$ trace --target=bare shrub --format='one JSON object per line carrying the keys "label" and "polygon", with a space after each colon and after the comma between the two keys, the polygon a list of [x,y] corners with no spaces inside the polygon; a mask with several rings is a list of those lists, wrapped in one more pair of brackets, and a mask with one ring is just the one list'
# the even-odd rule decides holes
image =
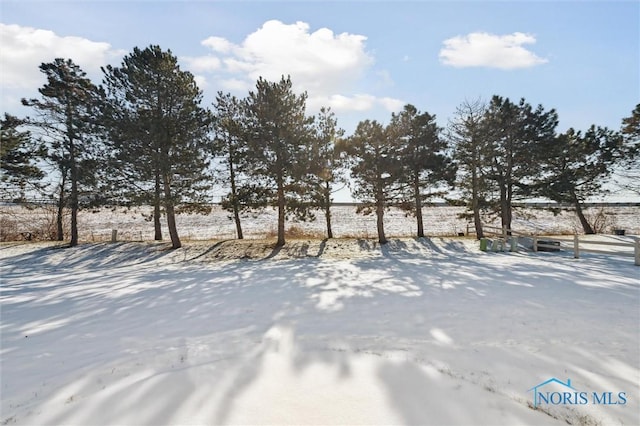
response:
{"label": "bare shrub", "polygon": [[[37,205],[14,205],[2,206],[0,213],[0,241],[10,241],[31,240],[35,241],[50,240],[57,240],[57,234],[56,217],[57,211],[54,205],[39,204]],[[68,234],[69,211],[65,211],[63,219],[63,237],[67,238]]]}
{"label": "bare shrub", "polygon": [[[321,239],[326,236],[320,232],[307,230],[299,226],[295,225],[291,225],[288,229],[285,230],[285,234],[286,238],[299,239],[309,238],[312,239]],[[271,227],[265,234],[266,238],[277,238],[277,230]]]}
{"label": "bare shrub", "polygon": [[0,219],[0,241],[4,242],[7,241],[16,241],[23,238],[19,238],[20,236],[17,223],[15,220],[8,218],[3,215]]}
{"label": "bare shrub", "polygon": [[364,239],[366,240],[374,238],[369,232],[368,230],[364,229],[363,231],[356,233],[346,233],[340,236],[339,238],[346,239]]}
{"label": "bare shrub", "polygon": [[585,213],[585,217],[591,226],[594,232],[598,234],[607,232],[611,230],[616,227],[615,214],[609,211],[604,207],[594,209],[596,210],[592,212]]}

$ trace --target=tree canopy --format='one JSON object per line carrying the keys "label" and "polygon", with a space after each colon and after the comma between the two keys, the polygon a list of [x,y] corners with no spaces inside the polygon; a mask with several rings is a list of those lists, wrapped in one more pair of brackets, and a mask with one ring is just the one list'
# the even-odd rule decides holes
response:
{"label": "tree canopy", "polygon": [[3,199],[16,200],[25,199],[27,191],[33,188],[40,189],[39,181],[44,177],[44,172],[37,164],[38,158],[44,155],[43,149],[37,146],[29,131],[22,131],[18,129],[27,122],[5,112],[4,118],[0,120],[0,170],[2,174],[0,178],[1,183],[1,195]]}
{"label": "tree canopy", "polygon": [[23,99],[22,103],[26,106],[32,107],[38,116],[28,121],[40,131],[40,139],[45,153],[44,157],[55,167],[59,181],[57,192],[58,213],[57,218],[57,239],[63,240],[62,209],[68,204],[71,209],[71,229],[70,246],[78,245],[77,215],[81,204],[81,192],[84,196],[82,201],[86,201],[97,195],[95,191],[100,152],[95,133],[97,112],[102,98],[102,93],[90,80],[82,69],[70,59],[56,58],[53,62],[40,64],[40,70],[46,77],[47,83],[39,89],[40,99]]}
{"label": "tree canopy", "polygon": [[132,53],[125,57],[120,67],[107,66],[104,70],[107,99],[104,110],[104,121],[110,143],[112,171],[116,177],[118,195],[128,203],[153,203],[155,227],[158,231],[160,208],[164,208],[173,248],[181,247],[175,219],[176,207],[197,208],[204,204],[210,184],[210,178],[206,171],[209,165],[209,131],[211,119],[208,111],[201,106],[202,94],[192,74],[179,68],[177,57],[169,50],[164,52],[159,46],[151,46],[144,49],[135,48]]}
{"label": "tree canopy", "polygon": [[366,214],[373,212],[376,214],[378,240],[380,244],[385,244],[387,240],[384,227],[384,214],[386,209],[399,198],[399,177],[402,170],[397,140],[389,136],[385,127],[376,121],[365,120],[359,123],[354,133],[347,142],[347,149],[351,159],[351,165],[350,170],[354,185],[352,195],[363,204],[358,210]]}
{"label": "tree canopy", "polygon": [[104,66],[102,85],[96,86],[73,60],[59,58],[39,66],[47,81],[39,90],[40,98],[23,99],[23,104],[32,108],[36,116],[20,118],[5,114],[1,124],[0,162],[3,198],[24,199],[29,191],[46,191],[57,203],[57,239],[64,239],[63,210],[71,209],[71,246],[78,243],[77,215],[80,208],[91,205],[153,206],[154,239],[161,240],[163,214],[174,249],[181,246],[176,220],[179,212],[209,212],[213,187],[222,189],[221,206],[231,212],[238,238],[243,238],[241,213],[273,206],[277,211],[277,246],[285,245],[285,222],[292,217],[305,221],[321,210],[325,217],[328,238],[333,238],[331,208],[335,190],[348,185],[352,197],[360,202],[358,213],[375,213],[379,243],[385,243],[384,213],[391,207],[404,209],[416,217],[416,236],[427,236],[429,224],[423,222],[422,210],[434,197],[468,207],[463,217],[472,219],[479,239],[483,234],[483,215],[499,216],[503,227],[510,228],[518,202],[536,197],[573,205],[585,233],[594,232],[582,210],[586,200],[607,192],[605,181],[622,175],[621,186],[640,194],[640,103],[622,120],[619,132],[595,125],[584,131],[572,129],[558,134],[558,112],[496,95],[487,103],[467,100],[457,107],[444,132],[433,115],[410,104],[392,114],[387,125],[368,119],[360,121],[352,135],[345,135],[333,110],[322,107],[316,115],[307,115],[307,93],[296,91],[289,76],[274,82],[258,77],[255,88],[243,98],[219,91],[211,110],[201,105],[203,95],[193,74],[180,68],[178,57],[154,44],[125,55],[119,66]]}
{"label": "tree canopy", "polygon": [[388,137],[394,139],[393,144],[398,147],[398,154],[402,169],[399,176],[400,192],[399,205],[412,212],[417,222],[417,237],[425,237],[422,213],[422,207],[431,198],[444,196],[448,190],[444,188],[452,186],[455,176],[455,168],[448,151],[448,143],[446,139],[441,137],[441,128],[437,125],[435,116],[426,112],[420,113],[415,106],[408,104],[399,114],[393,114],[387,130]]}
{"label": "tree canopy", "polygon": [[303,177],[307,172],[310,162],[310,145],[312,137],[311,118],[306,115],[306,93],[297,94],[293,91],[291,79],[283,77],[279,82],[270,82],[262,78],[258,79],[255,91],[250,91],[246,101],[245,127],[251,166],[249,173],[263,198],[267,203],[276,207],[278,212],[277,235],[277,246],[285,245],[285,220],[288,211],[304,219],[309,210],[309,203],[304,200],[309,195],[305,187]]}

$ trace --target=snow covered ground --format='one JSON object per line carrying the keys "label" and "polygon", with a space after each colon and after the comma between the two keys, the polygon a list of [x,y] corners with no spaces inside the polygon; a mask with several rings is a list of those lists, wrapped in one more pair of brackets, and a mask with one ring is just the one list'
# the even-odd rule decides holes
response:
{"label": "snow covered ground", "polygon": [[[574,260],[568,253],[483,253],[475,240],[451,238],[414,239],[403,238],[380,247],[372,240],[291,241],[279,251],[262,242],[192,242],[173,252],[164,243],[96,243],[65,250],[48,243],[0,244],[1,424],[127,424],[422,424],[426,425],[521,424],[639,425],[640,419],[640,268],[629,258],[590,254]],[[541,404],[535,407],[531,388],[553,377],[588,395],[588,404]],[[611,393],[615,403],[622,391],[626,404],[593,404],[591,393]],[[546,385],[550,391],[564,392],[557,384]]]}
{"label": "snow covered ground", "polygon": [[[152,209],[139,207],[128,210],[123,208],[111,209],[104,208],[96,211],[84,210],[79,213],[79,227],[80,239],[84,241],[110,241],[113,228],[118,230],[119,240],[153,240],[153,225],[148,220]],[[555,213],[541,208],[527,208],[514,210],[513,229],[522,232],[545,234],[565,234],[582,233],[582,228],[574,212],[565,209]],[[209,215],[187,214],[178,215],[177,220],[179,234],[183,240],[201,240],[235,238],[235,228],[229,213],[215,205]],[[640,206],[601,206],[587,208],[584,212],[591,223],[597,221],[602,224],[602,232],[611,234],[614,228],[625,229],[628,234],[640,235]],[[16,232],[32,232],[47,228],[55,230],[55,208],[26,209],[18,206],[0,206],[0,214],[7,223],[0,223],[5,230],[15,226]],[[356,213],[356,207],[352,205],[337,205],[332,208],[334,236],[339,237],[373,238],[377,235],[375,215],[364,216]],[[465,220],[457,216],[465,210],[461,207],[439,206],[423,208],[425,232],[430,236],[455,236],[474,227]],[[276,232],[277,216],[275,209],[267,209],[261,212],[244,214],[242,222],[246,238],[263,238]],[[388,236],[407,237],[415,235],[416,219],[395,207],[385,213],[385,228]],[[291,220],[287,222],[287,228],[295,227],[304,234],[321,238],[325,235],[326,227],[322,213],[318,213],[315,221],[301,223]],[[498,217],[484,217],[484,223],[499,225]],[[168,235],[163,217],[164,235]]]}

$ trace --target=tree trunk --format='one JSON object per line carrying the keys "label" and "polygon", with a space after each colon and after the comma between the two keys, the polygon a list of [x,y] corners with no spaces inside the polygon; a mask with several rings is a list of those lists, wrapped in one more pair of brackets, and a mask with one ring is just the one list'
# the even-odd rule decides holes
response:
{"label": "tree trunk", "polygon": [[243,239],[243,234],[239,209],[238,203],[234,196],[233,207],[233,211],[235,226],[236,227],[237,239]]}
{"label": "tree trunk", "polygon": [[77,181],[77,177],[74,166],[72,163],[71,192],[71,232],[70,247],[77,246],[78,242],[78,235],[77,216],[79,208],[78,195]]}
{"label": "tree trunk", "polygon": [[384,194],[382,188],[378,187],[376,197],[376,210],[377,224],[378,240],[380,244],[385,244],[388,242],[385,235],[384,226],[384,206],[385,208],[384,199]]}
{"label": "tree trunk", "polygon": [[239,204],[237,194],[237,189],[235,179],[235,171],[233,162],[233,158],[230,154],[229,159],[229,165],[230,177],[232,204],[235,225],[236,227],[237,239],[243,239],[243,233],[241,224],[241,220],[239,210]]}
{"label": "tree trunk", "polygon": [[481,220],[480,213],[478,206],[476,206],[473,213],[474,215],[474,224],[476,232],[477,239],[479,239],[484,238],[483,229]]}
{"label": "tree trunk", "polygon": [[325,214],[327,230],[327,238],[331,239],[333,236],[331,224],[331,188],[329,182],[325,182],[324,195],[324,200]]}
{"label": "tree trunk", "polygon": [[513,182],[514,182],[513,172],[514,168],[514,142],[509,138],[507,153],[507,166],[505,178],[506,195],[505,210],[505,220],[502,227],[507,230],[507,235],[511,235],[512,215]]}
{"label": "tree trunk", "polygon": [[377,224],[378,240],[380,244],[385,244],[388,242],[385,235],[384,226],[384,206],[378,201],[376,208]]}
{"label": "tree trunk", "polygon": [[160,207],[161,203],[161,181],[159,172],[156,171],[155,180],[154,205],[153,217],[154,225],[154,240],[158,241],[162,241],[161,215],[161,211]]}
{"label": "tree trunk", "polygon": [[285,197],[283,179],[282,175],[277,176],[277,193],[278,213],[277,236],[277,241],[276,246],[280,247],[285,245]]}
{"label": "tree trunk", "polygon": [[422,201],[421,199],[419,177],[416,174],[414,177],[414,186],[415,208],[415,214],[417,222],[417,237],[420,238],[424,237],[424,231],[422,211]]}
{"label": "tree trunk", "polygon": [[576,213],[578,217],[583,228],[585,234],[595,234],[595,232],[592,227],[589,223],[584,215],[580,201],[574,195],[574,204],[576,209]]}
{"label": "tree trunk", "polygon": [[63,176],[61,181],[58,202],[57,208],[56,225],[56,237],[57,241],[63,241],[64,239],[63,219],[64,211],[65,197],[65,193],[64,189],[66,184],[66,179],[63,172]]}
{"label": "tree trunk", "polygon": [[503,227],[508,226],[509,219],[508,218],[509,213],[508,211],[507,192],[506,187],[503,183],[499,183],[500,189],[500,202],[501,226]]}
{"label": "tree trunk", "polygon": [[[502,226],[505,226],[507,230],[507,235],[511,235],[512,217],[512,207],[513,187],[509,179],[509,183],[507,185],[507,189],[506,206],[505,204],[506,212],[506,223]],[[511,177],[508,178],[511,179]]]}
{"label": "tree trunk", "polygon": [[479,185],[478,181],[477,172],[475,169],[472,172],[472,207],[474,220],[474,224],[476,232],[477,239],[480,239],[484,237],[481,218],[480,214],[480,210],[478,190]]}
{"label": "tree trunk", "polygon": [[77,246],[78,242],[77,215],[78,211],[78,173],[76,161],[75,140],[75,135],[73,121],[74,116],[70,100],[67,100],[66,105],[66,136],[68,140],[68,149],[71,185],[70,202],[71,212],[70,247]]}
{"label": "tree trunk", "polygon": [[71,198],[70,202],[71,206],[71,229],[70,248],[78,245],[78,236],[77,217],[79,205],[78,196],[78,179],[75,155],[75,149],[73,137],[70,138],[69,150],[70,158],[69,156],[71,171]]}
{"label": "tree trunk", "polygon": [[177,230],[175,218],[175,212],[172,197],[170,185],[170,178],[168,175],[164,175],[164,187],[165,207],[165,211],[167,219],[167,224],[170,236],[173,250],[181,247],[181,244]]}

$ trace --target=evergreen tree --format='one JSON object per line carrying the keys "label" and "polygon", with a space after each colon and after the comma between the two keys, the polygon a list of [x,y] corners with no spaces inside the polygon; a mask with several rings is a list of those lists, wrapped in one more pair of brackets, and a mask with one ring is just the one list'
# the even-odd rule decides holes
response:
{"label": "evergreen tree", "polygon": [[622,123],[622,132],[625,137],[633,141],[636,149],[640,149],[637,144],[640,144],[640,104],[637,104],[629,117],[623,118]]}
{"label": "evergreen tree", "polygon": [[395,139],[394,145],[398,146],[399,152],[399,159],[404,169],[400,177],[402,181],[401,206],[406,209],[411,211],[416,218],[417,224],[417,237],[424,237],[424,228],[422,212],[422,207],[430,198],[445,195],[446,191],[442,191],[442,184],[452,185],[455,177],[455,168],[451,159],[447,153],[448,147],[447,141],[440,137],[441,129],[437,126],[435,116],[420,112],[412,105],[408,104],[404,107],[403,111],[397,114],[392,114],[392,118],[388,128],[389,137]]}
{"label": "evergreen tree", "polygon": [[604,128],[592,126],[584,134],[571,128],[566,132],[557,136],[547,161],[540,166],[545,173],[543,178],[534,185],[537,195],[547,197],[558,202],[571,203],[574,207],[585,234],[594,234],[594,229],[583,214],[583,203],[588,198],[602,193],[602,187],[607,178],[613,171],[613,166],[623,149],[621,134]]}
{"label": "evergreen tree", "polygon": [[621,173],[623,179],[619,182],[623,188],[640,195],[640,104],[638,104],[632,112],[630,116],[623,119],[622,124],[621,132],[624,138],[624,156],[621,160],[620,165],[623,169]]}
{"label": "evergreen tree", "polygon": [[30,124],[36,126],[43,134],[41,139],[47,152],[46,157],[57,169],[59,180],[57,200],[58,209],[57,220],[57,240],[63,240],[63,208],[68,204],[71,210],[71,230],[70,247],[78,244],[77,214],[80,207],[80,196],[83,189],[90,190],[95,187],[98,164],[97,142],[95,136],[95,122],[96,112],[101,100],[101,91],[86,77],[86,73],[70,59],[56,58],[54,62],[40,64],[40,71],[46,75],[47,82],[39,91],[41,99],[22,99],[23,104],[34,108],[38,115],[36,119],[30,120]]}
{"label": "evergreen tree", "polygon": [[363,203],[358,211],[365,214],[375,211],[377,223],[378,240],[381,245],[387,243],[384,227],[384,212],[398,197],[398,187],[399,177],[402,173],[399,150],[393,138],[388,137],[386,129],[376,121],[365,120],[359,123],[354,133],[347,142],[347,149],[350,156],[351,167],[350,168],[354,186],[352,196]]}
{"label": "evergreen tree", "polygon": [[[152,135],[153,117],[149,112],[143,109],[137,110],[135,105],[129,104],[126,95],[128,89],[124,86],[118,87],[120,83],[109,75],[119,73],[118,69],[107,68],[105,80],[109,94],[103,106],[101,121],[106,140],[111,148],[108,160],[108,168],[110,172],[106,174],[103,191],[107,194],[112,205],[125,206],[151,205],[153,209],[151,215],[154,226],[154,240],[159,241],[163,239],[161,218],[163,210],[162,195],[162,175],[161,164],[162,158],[161,145]],[[116,78],[127,79],[125,75]]]}
{"label": "evergreen tree", "polygon": [[448,124],[448,137],[454,149],[454,158],[458,168],[457,182],[456,186],[461,192],[469,213],[464,213],[462,217],[473,218],[477,239],[484,238],[481,216],[481,212],[488,207],[489,185],[486,175],[491,163],[491,159],[483,121],[487,107],[479,100],[475,101],[466,101],[457,107],[455,114]]}
{"label": "evergreen tree", "polygon": [[323,211],[325,219],[327,232],[327,238],[333,238],[331,208],[336,185],[346,185],[346,178],[343,172],[345,164],[345,154],[340,148],[341,138],[344,134],[344,130],[338,128],[335,114],[328,108],[323,107],[315,118],[315,134],[313,139],[309,180],[309,189],[312,194],[313,206]]}
{"label": "evergreen tree", "polygon": [[285,221],[288,211],[303,219],[309,215],[310,203],[304,198],[310,196],[303,178],[308,172],[310,161],[311,124],[312,118],[305,116],[307,94],[296,95],[293,91],[291,79],[282,77],[279,83],[269,82],[261,78],[257,80],[256,91],[251,91],[246,101],[245,121],[250,165],[249,173],[261,195],[263,201],[276,206],[278,211],[277,238],[276,246],[283,246],[285,242]]}
{"label": "evergreen tree", "polygon": [[211,119],[208,111],[201,106],[202,93],[199,89],[192,74],[180,69],[176,58],[170,50],[164,51],[158,46],[151,45],[143,50],[136,47],[131,54],[125,56],[120,67],[109,66],[104,69],[107,98],[103,112],[103,120],[111,145],[113,173],[117,177],[116,181],[122,189],[116,195],[120,200],[130,204],[144,204],[153,203],[156,238],[159,237],[160,211],[163,207],[173,248],[181,247],[175,216],[179,208],[186,211],[206,211],[206,192],[210,185],[206,170],[209,166],[207,154],[210,150],[208,135]]}
{"label": "evergreen tree", "polygon": [[491,172],[488,177],[496,184],[499,192],[499,204],[496,209],[500,211],[502,226],[511,229],[514,200],[518,198],[526,198],[529,194],[528,184],[534,181],[541,171],[537,164],[544,160],[555,137],[555,129],[558,123],[558,118],[555,110],[545,111],[540,104],[535,110],[522,98],[518,104],[512,103],[508,98],[493,96],[484,117],[488,140],[491,144],[492,154]]}
{"label": "evergreen tree", "polygon": [[2,183],[0,195],[3,199],[8,199],[14,201],[26,199],[26,191],[40,190],[41,186],[39,182],[45,175],[36,163],[38,159],[44,156],[44,150],[36,145],[29,131],[21,131],[17,129],[26,124],[26,121],[5,113],[4,118],[0,120],[0,169],[2,173],[0,179]]}
{"label": "evergreen tree", "polygon": [[214,106],[213,116],[214,132],[214,145],[213,150],[219,157],[219,166],[217,170],[216,183],[228,186],[229,190],[228,194],[222,198],[221,204],[223,208],[232,213],[238,239],[243,239],[243,235],[240,212],[266,206],[265,199],[260,188],[251,181],[248,172],[250,166],[247,160],[249,152],[246,135],[245,102],[231,95],[218,92]]}

